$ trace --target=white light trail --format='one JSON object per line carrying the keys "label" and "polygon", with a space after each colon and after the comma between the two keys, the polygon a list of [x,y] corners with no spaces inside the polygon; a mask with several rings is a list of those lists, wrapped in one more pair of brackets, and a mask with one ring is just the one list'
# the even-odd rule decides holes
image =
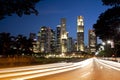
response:
{"label": "white light trail", "polygon": [[[38,70],[39,69],[31,71],[27,71],[23,72],[25,71],[12,73],[5,74],[1,74],[0,77],[1,78],[8,77],[17,76],[24,75],[33,74],[46,72],[51,71],[62,69],[67,68],[74,67],[74,65],[65,65],[67,66],[63,66],[59,67],[61,66],[57,67],[51,68],[52,67],[44,69],[40,70],[42,69]],[[29,70],[30,70],[30,69],[29,68]]]}
{"label": "white light trail", "polygon": [[95,59],[97,62],[105,66],[108,66],[105,68],[111,69],[109,68],[114,69],[116,69],[114,70],[120,71],[120,63],[118,63],[110,61],[101,60]]}
{"label": "white light trail", "polygon": [[63,72],[73,70],[78,68],[88,66],[86,65],[90,64],[91,61],[93,61],[89,59],[89,60],[82,61],[82,62],[75,63],[70,67],[71,68],[67,67],[63,69],[52,71],[40,74],[35,74],[23,77],[19,78],[11,79],[14,80],[23,80],[32,78],[45,76],[54,74]]}
{"label": "white light trail", "polygon": [[67,64],[65,63],[53,63],[55,64],[50,64],[40,65],[30,66],[20,67],[12,68],[8,68],[0,69],[0,73],[13,72],[22,71],[29,70],[40,69],[51,68],[58,67],[71,65],[72,63]]}
{"label": "white light trail", "polygon": [[[10,68],[0,69],[0,76],[1,80],[3,78],[10,78],[12,80],[21,80],[33,78],[38,77],[49,75],[63,72],[73,70],[79,68],[84,67],[90,64],[92,60],[93,59],[88,59],[80,62],[72,63],[60,63],[50,64],[42,65],[30,66],[20,67],[16,68],[18,67],[14,68]],[[20,77],[19,79],[19,76],[23,76],[25,77]],[[13,79],[14,78],[16,79]]]}

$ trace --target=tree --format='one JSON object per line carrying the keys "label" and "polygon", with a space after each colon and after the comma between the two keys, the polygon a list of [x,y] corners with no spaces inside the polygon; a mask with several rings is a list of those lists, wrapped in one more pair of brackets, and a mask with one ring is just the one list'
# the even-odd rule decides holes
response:
{"label": "tree", "polygon": [[120,36],[119,33],[120,35],[120,0],[102,0],[103,4],[108,6],[109,5],[113,6],[113,7],[105,11],[104,13],[100,14],[100,15],[96,23],[96,24],[93,25],[93,27],[95,30],[96,35],[101,39],[105,41],[105,40],[119,38],[118,36]]}
{"label": "tree", "polygon": [[32,50],[29,50],[33,47],[32,40],[30,39],[26,39],[28,38],[22,35],[18,35],[16,38],[16,43],[17,53],[18,55],[22,55],[22,53],[27,54],[31,54],[32,52]]}
{"label": "tree", "polygon": [[32,42],[34,42],[30,39],[27,39],[27,37],[22,35],[18,35],[17,37],[11,36],[10,33],[0,33],[0,55],[8,56],[21,55],[24,53],[25,55],[33,53],[33,51],[31,50],[33,46]]}
{"label": "tree", "polygon": [[96,24],[93,25],[93,27],[95,30],[96,35],[99,37],[101,37],[99,38],[103,40],[114,39],[115,35],[118,34],[118,30],[120,23],[120,7],[114,7],[111,9],[109,9],[100,15],[98,20],[97,20]]}
{"label": "tree", "polygon": [[3,55],[8,55],[10,50],[10,46],[11,38],[10,33],[0,33],[0,54]]}
{"label": "tree", "polygon": [[5,19],[5,16],[11,16],[12,14],[16,14],[21,17],[23,14],[28,15],[32,14],[32,13],[37,15],[38,13],[38,12],[35,8],[35,4],[41,0],[0,0],[0,19],[1,21],[4,17]]}
{"label": "tree", "polygon": [[116,44],[117,43],[120,41],[120,0],[102,0],[103,4],[109,6],[109,5],[112,6],[113,6],[113,7],[107,10],[103,13],[101,13],[97,21],[93,26],[93,27],[95,30],[96,35],[101,39],[104,41],[110,40],[114,41],[115,47],[113,50],[117,50],[118,51],[116,55],[119,54],[120,49],[119,51],[119,49],[120,45]]}
{"label": "tree", "polygon": [[110,6],[108,5],[113,6],[119,6],[120,4],[120,0],[102,0],[104,6],[105,5]]}

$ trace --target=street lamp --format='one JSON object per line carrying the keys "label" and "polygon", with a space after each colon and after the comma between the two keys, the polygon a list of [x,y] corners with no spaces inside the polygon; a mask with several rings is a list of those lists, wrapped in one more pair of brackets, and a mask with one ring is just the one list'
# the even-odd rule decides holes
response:
{"label": "street lamp", "polygon": [[109,44],[111,44],[111,41],[109,40],[106,42]]}
{"label": "street lamp", "polygon": [[106,46],[105,42],[102,42],[103,47],[105,44]]}
{"label": "street lamp", "polygon": [[[114,42],[111,40],[107,40],[107,44],[110,44],[110,47],[113,48],[114,48]],[[102,45],[106,45],[105,41],[104,43],[103,41]]]}

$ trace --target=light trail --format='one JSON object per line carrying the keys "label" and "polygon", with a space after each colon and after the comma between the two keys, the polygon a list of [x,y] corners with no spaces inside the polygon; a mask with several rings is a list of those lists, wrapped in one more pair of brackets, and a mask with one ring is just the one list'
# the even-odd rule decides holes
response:
{"label": "light trail", "polygon": [[109,68],[114,69],[116,69],[114,70],[120,71],[120,68],[117,66],[120,66],[120,63],[113,62],[109,61],[101,60],[95,59],[98,63],[103,65],[107,67],[105,68],[111,69]]}
{"label": "light trail", "polygon": [[[11,79],[14,80],[23,80],[32,78],[45,76],[54,74],[68,71],[76,69],[82,67],[84,67],[91,63],[91,61],[93,60],[89,59],[87,60],[73,64],[70,68],[67,67],[64,69],[52,71],[40,74],[35,74],[23,77],[19,78]],[[82,65],[83,66],[80,65],[81,63]]]}
{"label": "light trail", "polygon": [[0,73],[12,72],[23,71],[28,70],[41,69],[49,68],[60,67],[65,66],[72,65],[72,63],[66,63],[68,64],[64,63],[52,63],[54,64],[50,64],[40,65],[30,66],[20,67],[12,68],[8,68],[0,69]]}
{"label": "light trail", "polygon": [[14,68],[10,68],[0,69],[0,79],[4,79],[4,78],[6,79],[7,78],[11,80],[21,80],[34,78],[38,77],[45,76],[58,73],[64,72],[80,68],[82,68],[90,64],[91,62],[92,64],[93,59],[88,59],[80,62],[72,63],[60,63],[48,64],[44,65],[30,66],[20,67],[16,68],[18,67]]}
{"label": "light trail", "polygon": [[[88,80],[88,78],[90,78],[90,79],[96,79],[96,80],[98,79],[98,80],[107,80],[108,79],[103,76],[104,74],[106,74],[106,71],[110,70],[111,72],[117,73],[113,75],[114,77],[113,77],[113,80],[114,80],[115,77],[115,80],[120,80],[119,78],[119,75],[118,75],[120,71],[120,66],[119,65],[120,65],[120,63],[117,63],[118,62],[106,61],[106,60],[101,60],[96,58],[87,59],[88,59],[80,62],[75,62],[75,63],[54,63],[54,64],[46,64],[47,65],[25,66],[25,67],[19,67],[18,68],[16,67],[16,68],[5,68],[5,69],[0,69],[0,80],[26,80],[26,79],[36,79],[39,80],[39,77],[41,79],[44,76],[47,78],[48,77],[51,77],[47,75],[53,75],[53,74],[56,74],[55,76],[60,75],[56,73],[61,73],[61,74],[60,74],[61,76],[59,76],[61,79],[62,80],[63,76],[62,76],[64,74],[66,75],[66,78],[64,78],[64,80],[68,79],[68,80],[72,78],[73,80],[74,78],[78,80],[78,79],[81,80],[82,79],[84,80],[85,79],[85,80]],[[101,75],[102,77],[100,79],[96,76],[97,74],[94,73],[98,73],[99,74],[98,76]],[[68,75],[72,75],[73,74],[74,76],[73,77],[71,76],[71,77],[67,76],[67,74],[66,73],[68,73]],[[71,70],[74,70],[74,71],[72,71],[72,73],[71,74],[69,72],[66,72],[66,71],[71,71]],[[80,71],[80,74],[78,78],[76,75],[79,74]],[[110,78],[109,75],[106,76]],[[66,72],[66,73],[62,73],[62,72]],[[116,79],[116,76],[118,79]],[[73,74],[74,72],[75,74]],[[75,76],[77,77],[75,78]],[[100,71],[100,74],[99,71]],[[101,74],[102,71],[102,74]],[[110,74],[112,75],[111,73]],[[87,78],[87,77],[89,77]],[[53,79],[54,80],[54,78]],[[76,70],[75,70],[76,69]],[[97,72],[96,72],[97,71]],[[75,72],[76,72],[76,73]],[[61,75],[62,74],[62,75]],[[51,78],[52,78],[52,77]],[[103,77],[103,78],[102,78]],[[104,78],[105,78],[105,79]],[[51,79],[50,80],[51,80]]]}

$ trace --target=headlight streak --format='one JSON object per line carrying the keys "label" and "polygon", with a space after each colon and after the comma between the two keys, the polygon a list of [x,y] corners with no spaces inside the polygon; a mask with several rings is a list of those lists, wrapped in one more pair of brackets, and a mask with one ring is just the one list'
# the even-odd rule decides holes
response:
{"label": "headlight streak", "polygon": [[65,66],[73,64],[71,63],[68,64],[64,63],[55,63],[51,64],[48,64],[42,65],[28,66],[22,67],[10,68],[0,69],[0,73],[13,72],[21,71],[28,70],[41,69],[51,68]]}
{"label": "headlight streak", "polygon": [[[111,69],[109,68],[114,69],[116,69],[114,70],[120,71],[120,68],[119,68],[114,66],[114,62],[113,62],[102,60],[95,59],[98,63],[108,67],[105,68]],[[119,67],[120,63],[118,63],[116,64],[117,67],[117,64],[118,64]],[[113,63],[113,64],[112,65],[112,63]]]}
{"label": "headlight streak", "polygon": [[86,60],[81,62],[75,63],[73,64],[72,67],[59,70],[48,72],[40,74],[35,74],[28,76],[19,78],[11,79],[14,80],[23,80],[32,78],[45,76],[54,74],[63,72],[72,70],[83,67],[87,66],[89,64],[91,64],[89,63],[93,60]]}
{"label": "headlight streak", "polygon": [[43,70],[39,69],[41,70],[36,70],[23,72],[17,72],[10,74],[12,73],[8,74],[10,73],[6,74],[0,75],[0,78],[9,77],[22,75],[33,74],[37,73],[41,73],[51,71],[62,69],[72,67],[75,65],[67,65],[67,67],[65,66],[52,68],[42,69]]}
{"label": "headlight streak", "polygon": [[[1,74],[0,73],[0,78],[5,78],[9,77],[13,80],[20,80],[32,78],[43,76],[48,75],[54,74],[67,71],[73,70],[78,68],[83,67],[89,64],[92,60],[93,59],[87,59],[87,60],[75,63],[69,63],[59,64],[61,63],[57,64],[55,64],[51,65],[53,64],[48,64],[46,68],[46,65],[42,65],[38,66],[39,65],[35,66],[29,66],[25,67],[13,68],[9,68],[5,70],[1,69],[0,70],[3,72],[0,72]],[[25,77],[20,77],[19,79],[19,76],[23,76]],[[12,77],[14,78],[16,79],[12,79]],[[39,69],[41,70],[38,70]],[[30,71],[31,70],[33,71]],[[10,73],[11,72],[13,73]]]}

